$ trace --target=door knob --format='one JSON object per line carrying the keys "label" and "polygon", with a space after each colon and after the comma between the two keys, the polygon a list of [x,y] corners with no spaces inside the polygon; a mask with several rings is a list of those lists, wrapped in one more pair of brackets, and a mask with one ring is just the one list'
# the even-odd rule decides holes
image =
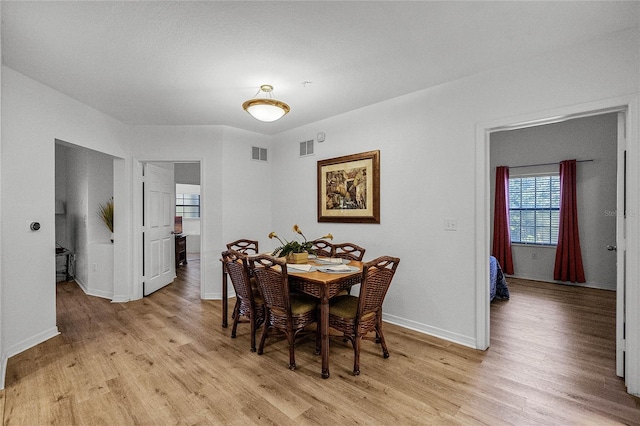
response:
{"label": "door knob", "polygon": [[607,250],[610,251],[617,251],[617,246],[611,245],[607,245]]}

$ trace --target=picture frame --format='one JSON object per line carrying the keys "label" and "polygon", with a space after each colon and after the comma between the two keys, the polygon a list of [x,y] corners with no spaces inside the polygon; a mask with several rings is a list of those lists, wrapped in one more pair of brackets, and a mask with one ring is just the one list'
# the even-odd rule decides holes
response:
{"label": "picture frame", "polygon": [[317,161],[317,210],[318,222],[371,223],[380,224],[380,150],[371,151]]}

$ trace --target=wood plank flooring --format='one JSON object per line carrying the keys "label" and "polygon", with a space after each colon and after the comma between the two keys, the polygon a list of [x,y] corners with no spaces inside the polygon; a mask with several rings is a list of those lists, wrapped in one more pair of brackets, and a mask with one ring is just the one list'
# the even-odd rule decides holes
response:
{"label": "wood plank flooring", "polygon": [[558,425],[587,425],[640,424],[640,400],[625,393],[623,381],[615,376],[615,293],[515,279],[508,280],[512,299],[491,304],[491,349],[478,351],[389,324],[384,327],[391,358],[383,359],[381,349],[368,340],[362,344],[361,376],[351,376],[353,357],[350,345],[334,338],[330,355],[331,378],[320,379],[320,357],[315,355],[313,335],[299,340],[296,347],[297,370],[289,371],[287,346],[283,339],[269,338],[262,357],[249,351],[248,324],[240,324],[237,339],[230,339],[230,329],[221,329],[220,301],[204,301],[199,299],[199,262],[190,260],[176,282],[144,299],[120,305],[84,294],[75,283],[58,283],[58,325],[61,335],[9,359],[6,388],[0,397],[3,425],[223,425],[248,424],[307,425],[324,424],[408,425],[417,424]]}

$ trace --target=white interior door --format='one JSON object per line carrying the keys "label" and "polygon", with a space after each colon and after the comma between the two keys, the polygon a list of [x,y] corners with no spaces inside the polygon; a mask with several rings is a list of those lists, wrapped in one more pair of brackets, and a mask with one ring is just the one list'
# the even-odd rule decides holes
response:
{"label": "white interior door", "polygon": [[174,238],[175,194],[174,172],[172,167],[164,168],[147,162],[144,167],[144,220],[143,228],[144,236],[144,272],[143,295],[146,296],[171,283],[176,278],[175,267],[175,245]]}
{"label": "white interior door", "polygon": [[616,374],[621,377],[624,377],[625,351],[625,294],[626,290],[625,286],[626,256],[626,228],[625,223],[626,211],[626,127],[625,112],[618,112],[618,125],[617,134],[618,142],[617,174],[616,237],[616,306]]}

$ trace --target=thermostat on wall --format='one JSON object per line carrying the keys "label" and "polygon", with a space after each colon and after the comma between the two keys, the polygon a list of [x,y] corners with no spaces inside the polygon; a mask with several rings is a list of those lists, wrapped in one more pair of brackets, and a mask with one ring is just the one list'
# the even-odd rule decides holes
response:
{"label": "thermostat on wall", "polygon": [[325,133],[323,132],[319,132],[317,135],[317,141],[319,142],[323,142],[325,139]]}

